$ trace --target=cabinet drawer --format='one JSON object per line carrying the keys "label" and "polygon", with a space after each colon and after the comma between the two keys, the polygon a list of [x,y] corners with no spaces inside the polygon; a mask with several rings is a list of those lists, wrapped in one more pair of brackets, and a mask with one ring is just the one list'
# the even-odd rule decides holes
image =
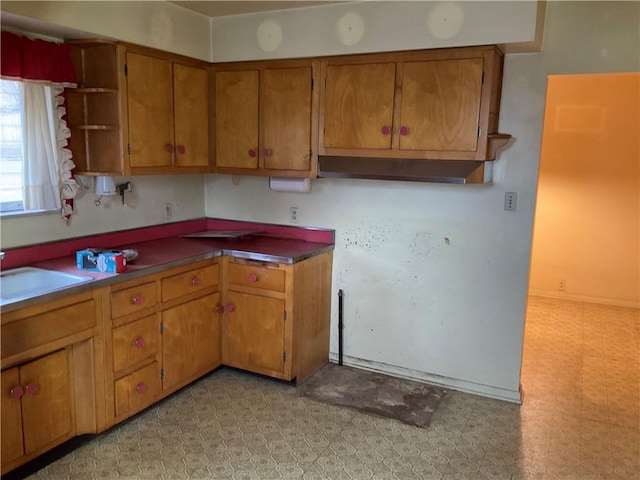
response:
{"label": "cabinet drawer", "polygon": [[111,314],[114,319],[155,306],[156,302],[156,286],[155,282],[150,282],[111,293]]}
{"label": "cabinet drawer", "polygon": [[116,417],[134,412],[139,409],[150,404],[153,399],[160,391],[160,372],[158,363],[155,362],[115,382],[115,411]]}
{"label": "cabinet drawer", "polygon": [[136,321],[113,329],[113,347],[114,371],[117,372],[132,366],[150,357],[155,357],[157,350],[159,330],[159,323],[156,315],[152,315]]}
{"label": "cabinet drawer", "polygon": [[94,300],[89,300],[54,310],[2,325],[2,335],[1,342],[2,358],[6,358],[52,341],[66,337],[95,327],[96,321],[96,310]]}
{"label": "cabinet drawer", "polygon": [[218,285],[219,283],[219,265],[215,264],[168,277],[161,279],[162,302],[167,301]]}
{"label": "cabinet drawer", "polygon": [[232,263],[228,263],[228,283],[231,284],[281,292],[285,291],[285,272],[279,269]]}

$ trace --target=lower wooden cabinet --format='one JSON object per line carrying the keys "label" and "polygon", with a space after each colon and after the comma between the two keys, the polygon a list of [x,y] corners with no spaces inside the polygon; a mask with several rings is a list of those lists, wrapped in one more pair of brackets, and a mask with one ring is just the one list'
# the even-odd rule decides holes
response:
{"label": "lower wooden cabinet", "polygon": [[1,467],[4,474],[76,435],[102,432],[167,396],[223,364],[285,380],[302,380],[328,361],[332,251],[292,264],[255,261],[225,256],[197,262],[3,314],[1,318],[2,367],[1,388]]}
{"label": "lower wooden cabinet", "polygon": [[292,264],[255,261],[230,257],[224,257],[224,274],[226,281],[224,287],[223,364],[281,379],[301,381],[328,362],[330,322],[332,251]]}
{"label": "lower wooden cabinet", "polygon": [[129,417],[219,366],[221,362],[220,346],[221,318],[219,303],[220,268],[217,260],[206,260],[114,285],[104,301],[104,311],[109,312],[105,327],[107,343],[107,408],[105,425],[109,427]]}
{"label": "lower wooden cabinet", "polygon": [[220,315],[216,310],[219,303],[219,293],[216,292],[186,303],[168,309],[162,312],[162,355],[163,375],[162,382],[163,390],[171,390],[219,366],[221,362],[220,345]]}
{"label": "lower wooden cabinet", "polygon": [[3,314],[1,327],[2,345],[2,367],[0,392],[1,424],[1,471],[2,475],[78,434],[96,431],[96,411],[104,401],[95,394],[102,367],[101,345],[98,305],[99,292],[90,291]]}
{"label": "lower wooden cabinet", "polygon": [[285,345],[285,300],[281,298],[274,298],[240,292],[230,291],[227,296],[229,309],[226,314],[226,330],[225,339],[226,351],[225,364],[258,373],[283,378],[290,376],[285,373],[286,350]]}
{"label": "lower wooden cabinet", "polygon": [[154,362],[140,369],[115,381],[114,385],[115,393],[115,417],[122,417],[137,411],[153,402],[157,397],[161,390],[160,385],[160,368],[158,362]]}
{"label": "lower wooden cabinet", "polygon": [[24,455],[40,452],[45,448],[71,437],[75,433],[73,429],[72,394],[69,368],[66,350],[61,350],[42,358],[2,372],[2,465],[11,463]]}

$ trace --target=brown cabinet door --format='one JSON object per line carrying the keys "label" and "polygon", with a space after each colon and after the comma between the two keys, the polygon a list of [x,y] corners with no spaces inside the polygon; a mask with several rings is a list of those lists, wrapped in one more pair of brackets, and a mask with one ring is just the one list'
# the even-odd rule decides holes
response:
{"label": "brown cabinet door", "polygon": [[8,370],[3,371],[1,375],[1,384],[2,394],[0,406],[1,410],[1,451],[2,469],[4,472],[4,467],[23,455],[22,413],[21,402],[21,398],[13,398],[11,394],[13,388],[21,389],[18,368],[13,368]]}
{"label": "brown cabinet door", "polygon": [[259,79],[259,74],[257,70],[239,71],[215,72],[215,99],[216,167],[224,167],[258,169]]}
{"label": "brown cabinet door", "polygon": [[162,389],[166,390],[213,369],[219,365],[221,360],[220,347],[220,315],[216,310],[219,300],[219,293],[214,293],[167,310],[162,313],[163,320],[162,347],[163,367],[164,373]]}
{"label": "brown cabinet door", "polygon": [[116,417],[132,414],[150,404],[160,391],[160,368],[158,362],[154,362],[116,381],[114,385],[115,397],[115,413]]}
{"label": "brown cabinet door", "polygon": [[404,64],[402,91],[401,123],[396,129],[399,134],[399,145],[401,150],[454,151],[474,152],[477,146],[483,67],[483,58],[464,59],[418,62],[408,62]]}
{"label": "brown cabinet door", "polygon": [[389,150],[391,146],[395,83],[395,63],[378,63],[376,64],[350,65],[335,65],[327,67],[324,118],[324,148],[373,149],[382,149]]}
{"label": "brown cabinet door", "polygon": [[155,314],[113,329],[113,353],[114,371],[117,372],[131,367],[149,358],[155,357],[157,353],[157,349],[159,332],[159,321]]}
{"label": "brown cabinet door", "polygon": [[131,167],[170,167],[173,163],[174,140],[173,128],[172,66],[169,61],[134,53],[127,53],[127,89],[129,124],[129,144],[131,149],[130,162]]}
{"label": "brown cabinet door", "polygon": [[28,363],[20,367],[20,382],[25,391],[22,400],[24,442],[26,454],[32,453],[46,446],[55,440],[72,435],[72,405],[70,375],[66,350],[61,350],[42,358]]}
{"label": "brown cabinet door", "polygon": [[310,169],[312,92],[311,88],[312,70],[310,66],[301,68],[282,68],[265,70],[263,75],[262,96],[263,119],[262,117],[263,139],[260,154],[264,161],[264,168],[269,169],[294,170],[308,171]]}
{"label": "brown cabinet door", "polygon": [[[278,376],[284,371],[284,300],[230,291],[228,295],[226,319],[226,355],[225,364],[263,374]],[[229,312],[229,305],[233,306],[233,311]]]}
{"label": "brown cabinet door", "polygon": [[175,134],[175,157],[177,166],[208,166],[208,78],[206,70],[178,64],[174,64],[173,71]]}

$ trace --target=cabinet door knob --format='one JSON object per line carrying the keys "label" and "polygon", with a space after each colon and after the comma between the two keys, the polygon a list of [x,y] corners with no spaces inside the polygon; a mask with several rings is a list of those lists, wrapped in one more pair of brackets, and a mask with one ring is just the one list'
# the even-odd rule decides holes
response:
{"label": "cabinet door knob", "polygon": [[19,385],[14,387],[10,390],[10,397],[14,399],[20,399],[24,394],[24,390],[22,386]]}
{"label": "cabinet door knob", "polygon": [[256,157],[256,151],[252,149],[251,148],[248,152],[249,157]]}
{"label": "cabinet door knob", "polygon": [[263,155],[264,157],[268,157],[272,154],[271,153],[270,149],[266,148],[264,148],[263,151]]}
{"label": "cabinet door knob", "polygon": [[227,304],[225,307],[226,312],[230,313],[234,311],[235,309],[234,305],[232,304]]}
{"label": "cabinet door knob", "polygon": [[137,294],[131,297],[131,303],[135,305],[139,305],[143,303],[144,302],[144,298],[141,294]]}
{"label": "cabinet door knob", "polygon": [[389,126],[385,125],[381,127],[381,133],[384,135],[389,135],[391,132],[391,128]]}
{"label": "cabinet door knob", "polygon": [[177,150],[179,154],[185,154],[186,151],[186,147],[183,145],[177,145]]}
{"label": "cabinet door knob", "polygon": [[165,145],[165,151],[169,153],[173,153],[174,152],[174,148],[173,144],[168,143],[166,144]]}
{"label": "cabinet door knob", "polygon": [[134,342],[134,346],[138,348],[142,348],[144,345],[144,338],[140,336],[141,337],[137,337]]}
{"label": "cabinet door knob", "polygon": [[219,314],[224,312],[225,308],[223,305],[219,304],[217,304],[216,308],[216,312],[219,313]]}
{"label": "cabinet door knob", "polygon": [[251,273],[248,278],[250,282],[254,282],[254,283],[258,281],[258,277],[256,273]]}
{"label": "cabinet door knob", "polygon": [[198,286],[201,284],[201,280],[199,277],[195,276],[191,279],[191,281],[190,282],[192,286]]}
{"label": "cabinet door knob", "polygon": [[399,130],[399,134],[402,136],[407,136],[409,133],[409,128],[405,126],[401,126]]}
{"label": "cabinet door knob", "polygon": [[39,389],[39,385],[35,383],[30,383],[26,385],[25,390],[27,394],[31,394],[34,395],[38,393]]}
{"label": "cabinet door knob", "polygon": [[145,383],[144,382],[140,382],[135,388],[135,391],[139,394],[143,394],[147,391],[147,387]]}

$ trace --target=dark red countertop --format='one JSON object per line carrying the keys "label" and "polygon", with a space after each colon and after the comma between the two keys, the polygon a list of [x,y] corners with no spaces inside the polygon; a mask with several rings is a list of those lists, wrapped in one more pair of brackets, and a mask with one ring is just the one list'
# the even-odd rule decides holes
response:
{"label": "dark red countertop", "polygon": [[[61,290],[10,303],[5,301],[0,310],[6,312],[88,289],[103,286],[197,261],[222,255],[226,255],[271,262],[292,264],[318,254],[334,249],[334,230],[298,228],[294,227],[215,219],[205,219],[164,226],[151,227],[25,247],[19,249],[7,250],[7,256],[2,263],[3,270],[7,269],[7,259],[14,259],[11,268],[24,265],[89,276],[94,280]],[[111,274],[81,270],[76,267],[75,251],[87,248],[136,249],[139,257],[127,265],[127,271],[117,274]],[[182,236],[205,231],[230,231],[255,232],[239,238],[186,238]]]}

